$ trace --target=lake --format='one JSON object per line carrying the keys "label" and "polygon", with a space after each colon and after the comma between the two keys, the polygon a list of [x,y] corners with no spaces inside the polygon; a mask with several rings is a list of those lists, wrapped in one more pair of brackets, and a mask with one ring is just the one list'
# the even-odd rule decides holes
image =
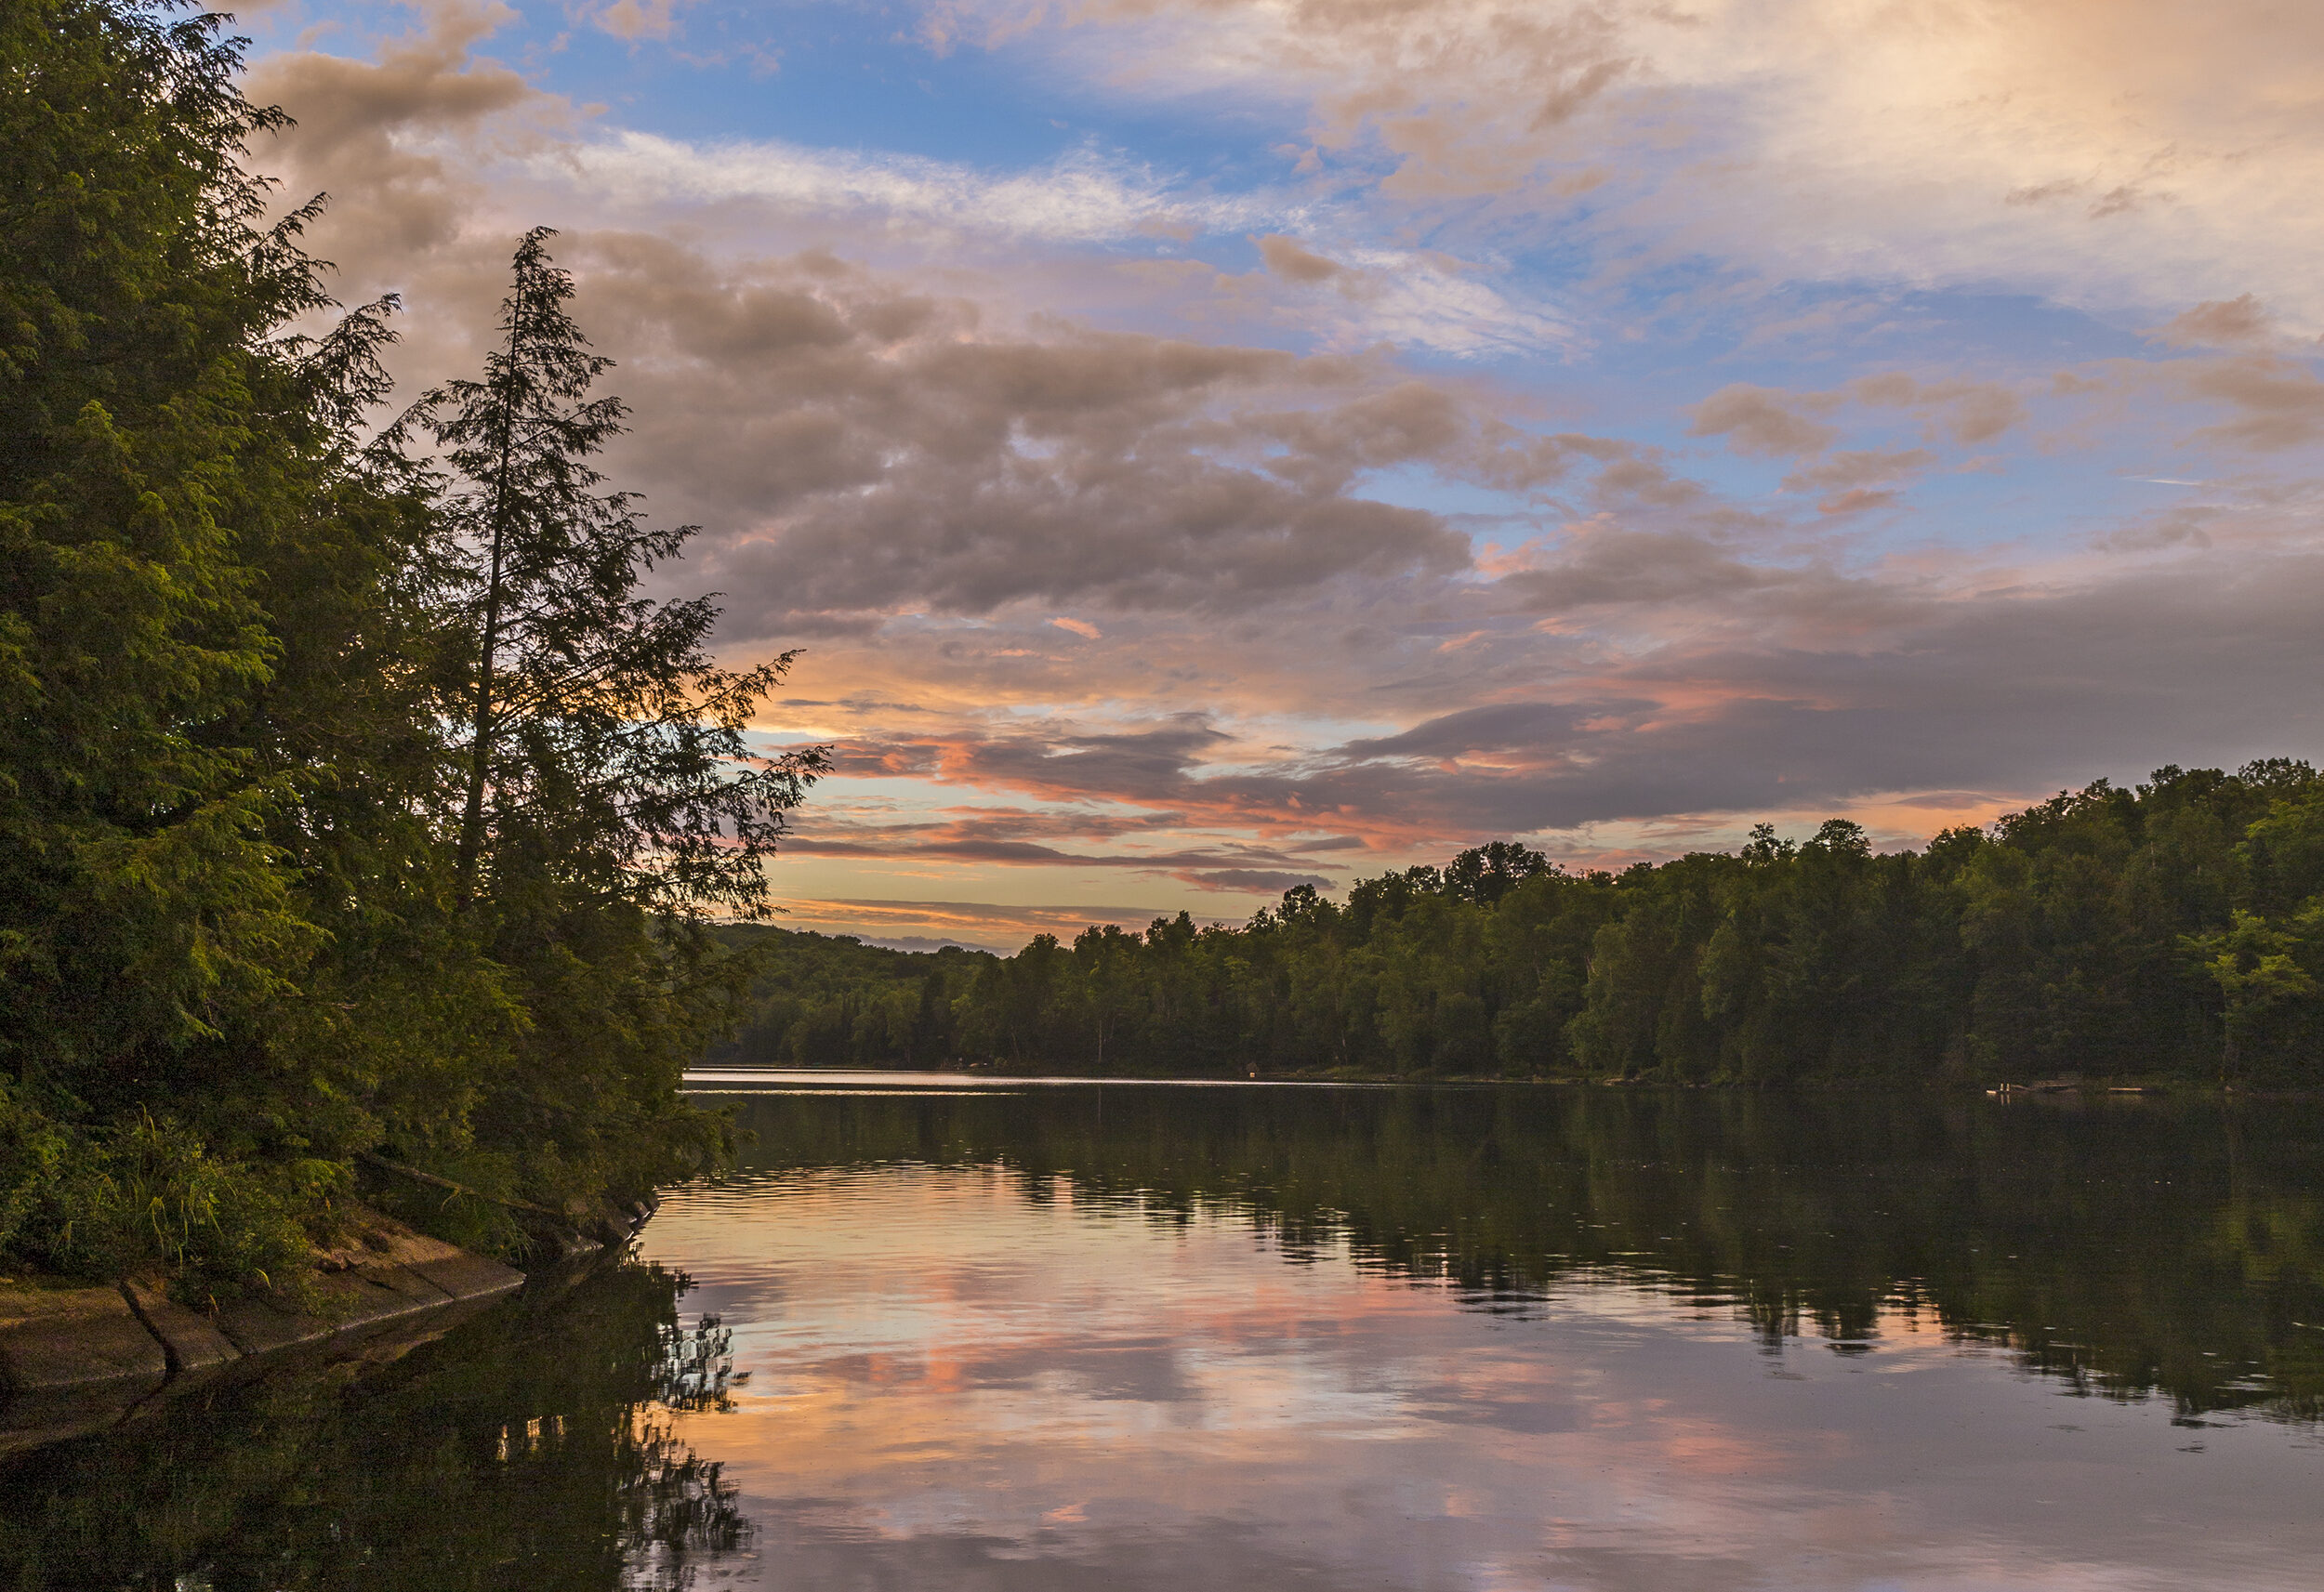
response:
{"label": "lake", "polygon": [[2313,1106],[1509,1087],[1188,1086],[825,1075],[710,1079],[755,1138],[730,1176],[669,1192],[633,1263],[538,1289],[397,1362],[353,1378],[262,1383],[0,1470],[0,1585],[199,1588],[2304,1588],[2324,1578],[2324,1114]]}

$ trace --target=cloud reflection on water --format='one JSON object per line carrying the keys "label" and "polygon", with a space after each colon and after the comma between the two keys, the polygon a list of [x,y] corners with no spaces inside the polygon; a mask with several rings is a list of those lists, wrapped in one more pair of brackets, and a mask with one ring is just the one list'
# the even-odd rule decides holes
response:
{"label": "cloud reflection on water", "polygon": [[2324,1532],[2315,1511],[2324,1451],[2296,1427],[2232,1421],[2190,1433],[2162,1405],[2077,1398],[1899,1310],[1882,1315],[1866,1353],[1795,1338],[1776,1354],[1731,1312],[1612,1278],[1560,1285],[1525,1313],[1458,1309],[1453,1294],[1357,1266],[1332,1239],[1290,1246],[1231,1213],[1172,1214],[987,1170],[894,1167],[789,1175],[675,1196],[649,1230],[649,1254],[700,1280],[685,1308],[722,1314],[752,1381],[734,1413],[687,1418],[685,1440],[724,1462],[759,1531],[754,1561],[720,1565],[743,1583],[774,1586],[1601,1588],[2308,1586]]}

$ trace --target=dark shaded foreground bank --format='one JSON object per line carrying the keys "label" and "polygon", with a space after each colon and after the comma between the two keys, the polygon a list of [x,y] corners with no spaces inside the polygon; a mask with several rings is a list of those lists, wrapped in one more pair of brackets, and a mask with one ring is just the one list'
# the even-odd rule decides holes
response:
{"label": "dark shaded foreground bank", "polygon": [[[431,1227],[473,1228],[479,1205],[508,1235],[495,1257],[472,1252],[362,1201],[339,1204],[336,1242],[308,1248],[280,1286],[261,1274],[257,1286],[215,1288],[154,1270],[125,1272],[110,1281],[23,1270],[0,1277],[0,1454],[113,1428],[216,1382],[286,1374],[349,1361],[386,1362],[518,1289],[533,1272],[561,1273],[592,1257],[625,1251],[654,1206],[641,1199],[625,1211],[607,1200],[560,1214],[520,1203],[486,1201],[449,1180],[372,1157],[390,1172],[379,1200]],[[163,1231],[171,1214],[156,1200],[149,1219]]]}
{"label": "dark shaded foreground bank", "polygon": [[1241,1214],[1290,1251],[1344,1244],[1360,1265],[1456,1289],[1472,1308],[1518,1311],[1556,1287],[1615,1276],[1667,1293],[1676,1306],[1736,1312],[1770,1340],[1819,1335],[1843,1353],[1878,1339],[1883,1318],[1907,1312],[1967,1339],[2009,1346],[2028,1368],[2097,1396],[2170,1398],[2184,1421],[2228,1409],[2305,1421],[2324,1417],[2324,1106],[2106,1097],[1968,1098],[1866,1092],[1795,1094],[1511,1085],[1351,1089],[1108,1085],[1013,1091],[996,1079],[988,1091],[961,1096],[798,1093],[741,1098],[737,1125],[757,1135],[733,1177],[779,1178],[820,1168],[904,1163],[1007,1167],[1032,1196],[1182,1222],[1203,1210]]}
{"label": "dark shaded foreground bank", "polygon": [[135,1426],[0,1461],[0,1587],[111,1589],[389,1589],[438,1592],[676,1586],[693,1552],[734,1549],[748,1533],[717,1468],[670,1436],[668,1412],[720,1398],[715,1335],[680,1334],[676,1305],[684,1282],[658,1269],[613,1259],[533,1278],[522,1292],[386,1365],[355,1363],[196,1392]]}
{"label": "dark shaded foreground bank", "polygon": [[[365,1211],[360,1225],[294,1295],[260,1289],[191,1306],[159,1279],[123,1278],[110,1286],[37,1276],[0,1280],[0,1454],[112,1428],[215,1382],[284,1374],[349,1360],[386,1361],[520,1288],[525,1272]],[[566,1259],[603,1247],[574,1235]]]}

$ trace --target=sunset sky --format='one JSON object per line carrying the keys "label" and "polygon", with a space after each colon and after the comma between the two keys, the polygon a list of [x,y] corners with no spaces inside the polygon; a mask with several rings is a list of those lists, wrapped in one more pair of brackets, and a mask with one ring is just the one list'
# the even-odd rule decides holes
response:
{"label": "sunset sky", "polygon": [[607,467],[659,518],[706,527],[662,591],[722,590],[728,660],[803,649],[764,738],[836,749],[774,879],[794,927],[1011,948],[1032,932],[1178,911],[1237,920],[1297,882],[1327,886],[1512,835],[1576,864],[1654,858],[1845,813],[1895,848],[2093,779],[2323,750],[2324,7],[2262,0],[1088,0],[286,4],[245,8],[253,92],[299,121],[255,151],[291,200],[333,195],[312,240],[347,302],[402,293],[405,391],[475,367],[517,235],[547,223],[636,427]]}

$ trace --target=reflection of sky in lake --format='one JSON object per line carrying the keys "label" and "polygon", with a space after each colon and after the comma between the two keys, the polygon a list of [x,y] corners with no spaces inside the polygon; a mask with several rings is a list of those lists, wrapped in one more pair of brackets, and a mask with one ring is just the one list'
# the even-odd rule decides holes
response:
{"label": "reflection of sky in lake", "polygon": [[1867,1353],[1808,1337],[1771,1355],[1734,1314],[1618,1282],[1569,1285],[1515,1315],[1459,1308],[1453,1294],[1359,1269],[1331,1248],[1283,1250],[1241,1217],[1169,1217],[1075,1203],[1069,1191],[986,1171],[893,1168],[783,1177],[678,1193],[647,1230],[646,1254],[697,1279],[683,1310],[723,1314],[747,1382],[732,1411],[685,1417],[682,1434],[735,1481],[759,1531],[749,1559],[704,1567],[704,1584],[887,1588],[1631,1588],[2315,1587],[2324,1549],[2324,1443],[2312,1429],[2259,1419],[2173,1425],[2169,1402],[2074,1398],[2009,1361],[1892,1312]]}

